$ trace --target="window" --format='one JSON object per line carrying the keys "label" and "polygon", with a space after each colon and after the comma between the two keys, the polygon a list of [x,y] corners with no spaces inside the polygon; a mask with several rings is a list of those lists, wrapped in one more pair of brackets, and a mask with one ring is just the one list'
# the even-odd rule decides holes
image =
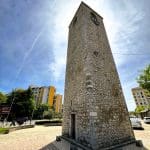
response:
{"label": "window", "polygon": [[96,16],[92,11],[91,14],[91,19],[94,24],[98,26],[99,25],[99,21],[98,21]]}
{"label": "window", "polygon": [[93,53],[97,58],[98,54],[98,51],[94,51]]}

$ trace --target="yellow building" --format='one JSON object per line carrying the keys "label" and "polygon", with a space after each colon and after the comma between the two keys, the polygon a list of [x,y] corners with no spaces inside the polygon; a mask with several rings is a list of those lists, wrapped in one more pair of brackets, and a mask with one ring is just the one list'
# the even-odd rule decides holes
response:
{"label": "yellow building", "polygon": [[62,112],[62,95],[58,94],[56,94],[55,97],[55,105],[54,103],[55,112],[60,113]]}
{"label": "yellow building", "polygon": [[58,94],[56,94],[56,88],[53,86],[47,86],[49,87],[44,86],[40,87],[36,86],[30,86],[31,90],[32,89],[34,97],[36,104],[37,105],[44,103],[42,104],[48,104],[49,106],[54,108],[55,112],[59,113],[62,112],[62,95]]}
{"label": "yellow building", "polygon": [[52,107],[53,107],[54,103],[54,98],[56,90],[54,86],[50,86],[49,89],[48,102],[49,106]]}

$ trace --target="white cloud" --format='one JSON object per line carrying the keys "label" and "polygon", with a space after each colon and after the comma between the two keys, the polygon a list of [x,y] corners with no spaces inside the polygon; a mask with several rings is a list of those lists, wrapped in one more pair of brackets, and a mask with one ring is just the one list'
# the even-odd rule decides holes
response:
{"label": "white cloud", "polygon": [[129,82],[125,82],[127,83],[122,86],[125,98],[128,108],[129,111],[134,110],[136,106],[133,98],[131,90],[133,87],[137,87],[138,86],[136,82],[135,84],[135,81],[127,81]]}
{"label": "white cloud", "polygon": [[57,62],[51,64],[51,68],[53,72],[53,74],[55,78],[56,81],[60,79],[61,78],[63,78],[61,77],[65,75],[63,75],[65,68],[66,62],[64,58],[62,57],[61,57],[57,60],[59,61],[55,61]]}
{"label": "white cloud", "polygon": [[[109,17],[109,13],[113,13],[108,11],[104,20],[105,25],[108,36],[110,43],[112,51],[114,54],[115,61],[118,67],[128,61],[129,57],[128,55],[122,55],[116,54],[114,53],[126,54],[135,53],[134,49],[135,50],[136,48],[136,54],[138,51],[137,46],[138,42],[136,45],[132,45],[132,42],[137,38],[136,36],[140,29],[139,28],[139,23],[144,17],[144,13],[140,12],[137,11],[139,10],[134,10],[134,12],[132,8],[127,8],[127,15],[121,17],[123,18],[119,19],[114,16],[115,17]],[[130,16],[129,18],[125,18],[126,16]]]}

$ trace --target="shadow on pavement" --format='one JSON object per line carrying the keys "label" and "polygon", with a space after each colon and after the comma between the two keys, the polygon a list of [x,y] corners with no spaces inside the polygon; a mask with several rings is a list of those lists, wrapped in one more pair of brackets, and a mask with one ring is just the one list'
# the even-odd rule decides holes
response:
{"label": "shadow on pavement", "polygon": [[54,141],[45,146],[40,149],[41,150],[59,150],[55,145],[54,143],[57,141]]}
{"label": "shadow on pavement", "polygon": [[[40,150],[70,150],[70,148],[65,149],[67,148],[66,147],[60,140],[60,142],[54,141],[45,146],[40,149]],[[138,145],[136,149],[134,149],[135,150],[150,150],[150,149],[149,149],[145,147],[138,147]],[[134,150],[133,149],[129,149],[127,149],[129,150]],[[57,144],[57,148],[56,146]],[[118,150],[120,150],[119,148]],[[114,150],[114,149],[113,148],[113,150]]]}
{"label": "shadow on pavement", "polygon": [[143,150],[150,150],[150,149],[149,149],[145,147],[143,147]]}

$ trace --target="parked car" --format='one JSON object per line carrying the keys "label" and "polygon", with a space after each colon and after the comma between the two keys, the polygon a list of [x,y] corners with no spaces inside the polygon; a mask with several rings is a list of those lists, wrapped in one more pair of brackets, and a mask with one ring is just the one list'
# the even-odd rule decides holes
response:
{"label": "parked car", "polygon": [[144,121],[143,119],[144,123],[150,123],[150,117],[144,117]]}
{"label": "parked car", "polygon": [[142,129],[143,131],[144,127],[143,129],[140,119],[136,117],[130,117],[131,124],[133,129]]}

